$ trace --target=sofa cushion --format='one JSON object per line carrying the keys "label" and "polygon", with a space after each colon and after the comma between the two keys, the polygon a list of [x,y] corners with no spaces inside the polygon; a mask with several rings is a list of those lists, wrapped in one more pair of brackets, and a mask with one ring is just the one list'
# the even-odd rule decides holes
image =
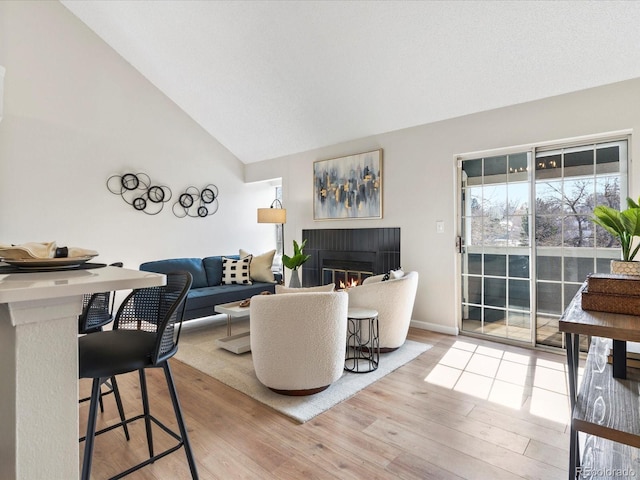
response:
{"label": "sofa cushion", "polygon": [[177,271],[187,271],[192,274],[193,280],[191,288],[207,287],[207,277],[204,268],[202,258],[176,258],[174,259],[159,260],[144,263],[140,265],[139,270],[165,274]]}
{"label": "sofa cushion", "polygon": [[190,290],[187,296],[187,309],[194,310],[201,308],[211,308],[209,315],[213,314],[214,306],[246,299],[265,291],[274,292],[274,284],[259,282],[250,285],[240,285],[236,284],[228,285],[221,285],[213,287],[207,287]]}
{"label": "sofa cushion", "polygon": [[240,258],[243,258],[252,255],[250,266],[250,276],[252,281],[266,282],[271,283],[275,283],[274,275],[272,271],[273,258],[274,258],[276,251],[275,249],[259,255],[253,255],[240,248],[239,253]]}
{"label": "sofa cushion", "polygon": [[207,278],[208,286],[214,286],[222,284],[222,256],[213,256],[209,257],[205,257],[203,260],[204,267],[206,274]]}
{"label": "sofa cushion", "polygon": [[248,256],[238,260],[223,257],[223,284],[227,285],[234,284],[249,285],[251,284],[250,271],[250,264],[252,257]]}

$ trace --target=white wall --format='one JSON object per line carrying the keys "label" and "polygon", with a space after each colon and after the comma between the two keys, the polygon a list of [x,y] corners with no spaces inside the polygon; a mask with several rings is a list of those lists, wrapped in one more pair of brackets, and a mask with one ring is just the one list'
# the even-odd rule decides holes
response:
{"label": "white wall", "polygon": [[[237,253],[240,247],[257,253],[276,247],[274,226],[256,224],[256,208],[269,205],[274,197],[275,189],[267,183],[245,184],[243,164],[151,84],[58,2],[40,1],[36,2],[0,2],[0,65],[5,66],[4,118],[0,124],[0,244],[55,240],[61,245],[85,247],[100,251],[96,261],[109,262],[120,260],[128,267],[136,268],[142,261],[179,256],[201,256]],[[171,211],[172,201],[156,217],[137,212],[106,189],[107,177],[129,171],[148,173],[155,182],[171,186],[175,201],[181,190],[191,185],[201,188],[209,183],[215,184],[220,192],[218,213],[205,219],[176,218]]]}
{"label": "white wall", "polygon": [[[333,228],[401,227],[401,263],[404,270],[417,270],[421,275],[413,317],[419,325],[441,331],[455,333],[458,308],[455,295],[456,266],[455,239],[456,234],[454,197],[455,181],[454,155],[463,153],[621,130],[640,128],[640,78],[630,81],[408,129],[388,133],[246,166],[246,179],[251,182],[275,175],[283,176],[284,204],[288,210],[287,243],[293,238],[300,239],[302,229]],[[312,210],[312,161],[383,148],[383,203],[384,217],[380,220],[314,222]],[[640,192],[640,174],[632,175],[630,191],[635,198]],[[640,158],[640,142],[634,142],[630,150],[631,157]],[[445,222],[445,234],[436,234],[436,223],[439,219]]]}

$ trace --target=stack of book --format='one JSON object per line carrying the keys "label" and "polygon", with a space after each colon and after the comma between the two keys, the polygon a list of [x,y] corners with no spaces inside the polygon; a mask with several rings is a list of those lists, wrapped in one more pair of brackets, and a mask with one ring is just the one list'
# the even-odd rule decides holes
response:
{"label": "stack of book", "polygon": [[585,286],[582,291],[582,309],[633,315],[640,315],[640,276],[621,275],[611,274],[602,274],[598,273],[589,275]]}

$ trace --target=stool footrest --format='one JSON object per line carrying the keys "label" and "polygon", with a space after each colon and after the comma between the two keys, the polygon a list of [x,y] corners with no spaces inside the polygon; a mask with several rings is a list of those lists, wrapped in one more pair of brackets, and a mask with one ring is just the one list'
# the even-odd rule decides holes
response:
{"label": "stool footrest", "polygon": [[[168,427],[155,417],[153,415],[149,415],[149,419],[164,431],[178,441],[178,444],[160,453],[156,454],[142,462],[108,479],[109,480],[114,480],[122,478],[176,451],[184,446],[184,442],[182,437]],[[145,414],[140,414],[95,432],[96,436],[121,427],[128,424],[145,418]],[[87,437],[81,437],[79,441],[84,441]]]}

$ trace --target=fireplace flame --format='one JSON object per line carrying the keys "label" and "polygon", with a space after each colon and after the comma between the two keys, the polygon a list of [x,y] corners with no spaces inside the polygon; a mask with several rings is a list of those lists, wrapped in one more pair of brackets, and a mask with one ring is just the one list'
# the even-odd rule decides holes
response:
{"label": "fireplace flame", "polygon": [[340,288],[342,289],[354,287],[358,285],[358,280],[354,278],[352,278],[345,284],[341,279],[340,284]]}

